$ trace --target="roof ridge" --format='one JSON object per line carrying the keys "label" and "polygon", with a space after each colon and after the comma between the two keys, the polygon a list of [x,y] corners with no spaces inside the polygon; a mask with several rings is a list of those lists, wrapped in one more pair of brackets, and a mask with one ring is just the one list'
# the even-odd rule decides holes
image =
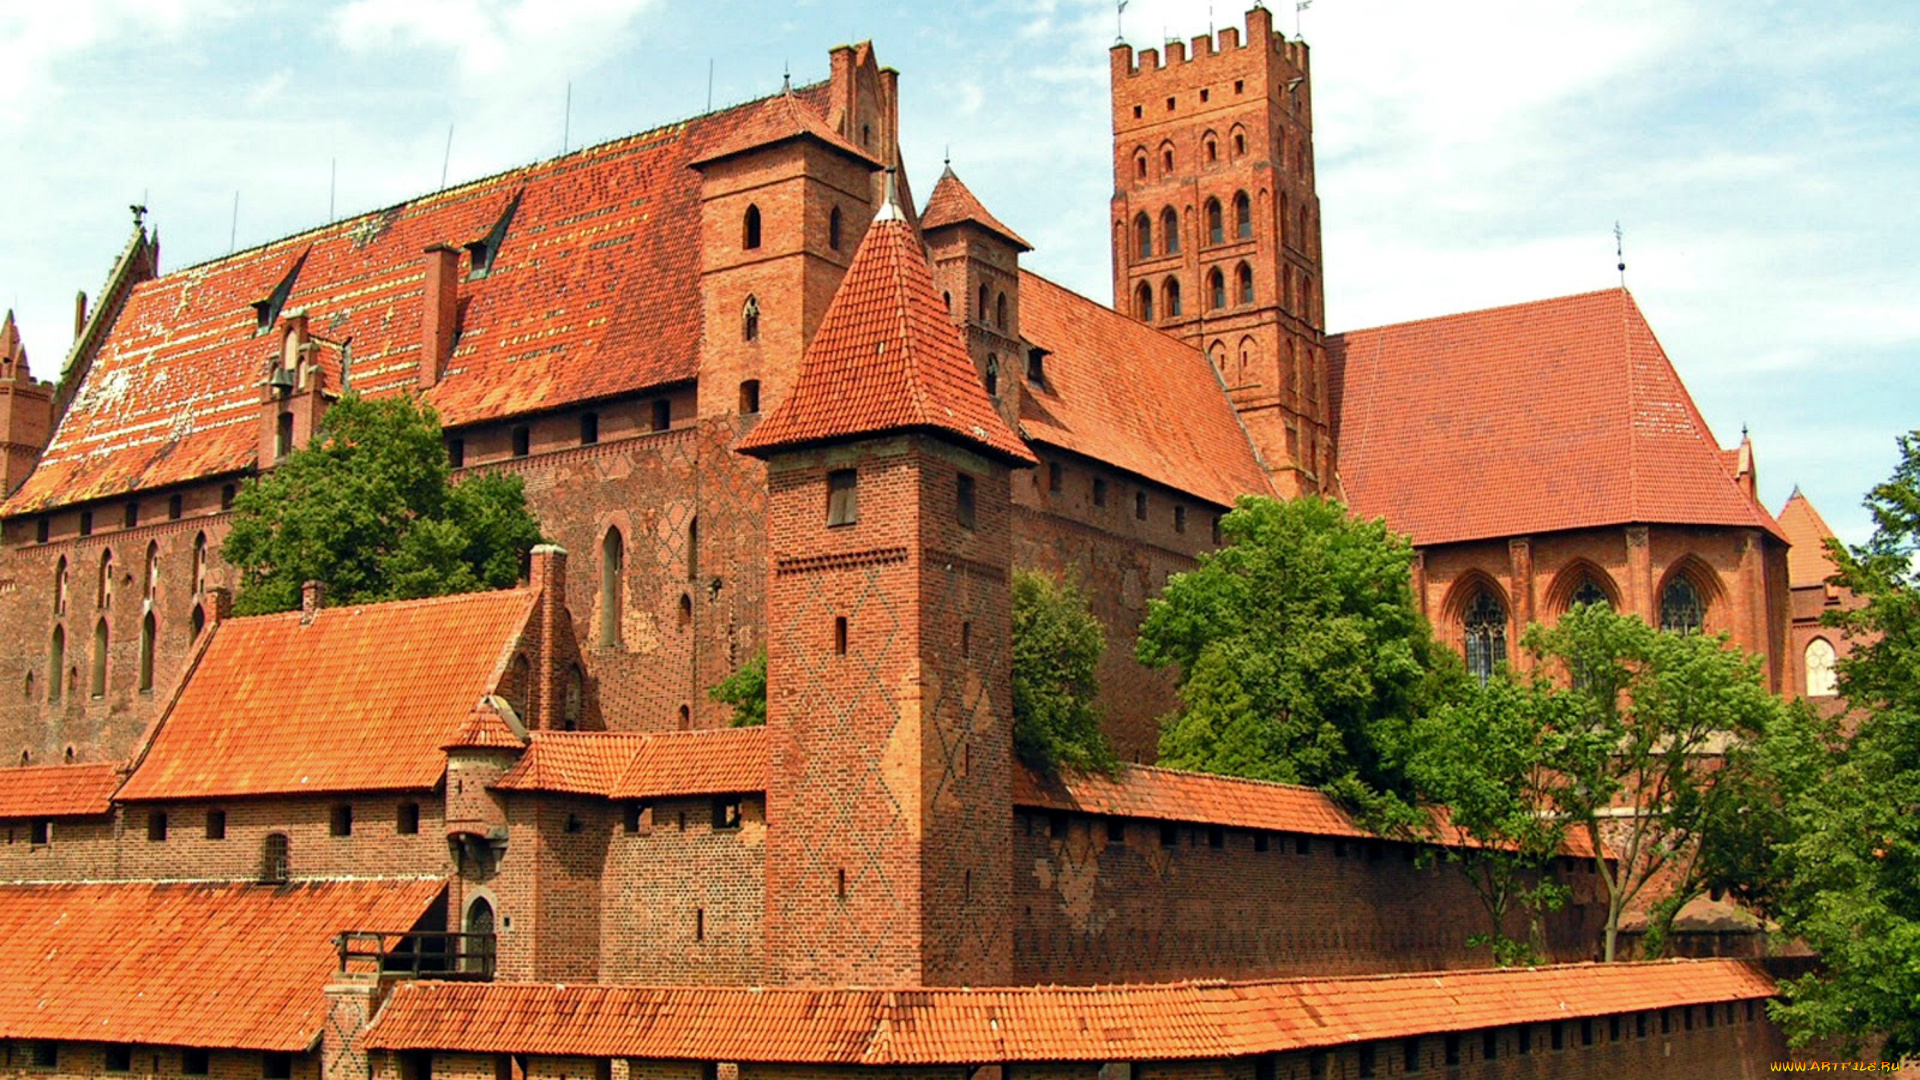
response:
{"label": "roof ridge", "polygon": [[[486,589],[444,594],[436,596],[325,605],[318,609],[318,615],[350,611],[410,609],[482,599],[504,599],[513,594],[519,594],[530,599],[536,595],[529,585],[517,585],[499,589]],[[258,623],[270,620],[307,617],[298,608],[290,611],[271,612],[247,616],[233,616],[221,621],[239,623]]]}
{"label": "roof ridge", "polygon": [[1470,317],[1492,315],[1543,305],[1589,299],[1612,293],[1624,293],[1628,291],[1622,286],[1611,286],[1605,288],[1496,305],[1361,327],[1355,327],[1332,333],[1328,336],[1344,336],[1350,334],[1362,334]]}

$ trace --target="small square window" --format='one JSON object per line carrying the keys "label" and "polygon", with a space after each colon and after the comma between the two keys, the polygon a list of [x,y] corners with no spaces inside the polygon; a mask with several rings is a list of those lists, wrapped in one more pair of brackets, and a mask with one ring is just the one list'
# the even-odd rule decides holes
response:
{"label": "small square window", "polygon": [[28,1043],[28,1057],[30,1065],[36,1069],[56,1069],[59,1063],[59,1046],[57,1042],[48,1040]]}
{"label": "small square window", "polygon": [[1052,493],[1059,493],[1063,487],[1063,479],[1064,469],[1057,463],[1048,463],[1047,483],[1048,491]]}
{"label": "small square window", "polygon": [[1106,823],[1107,838],[1109,845],[1116,846],[1124,845],[1125,839],[1125,820],[1120,818],[1109,818]]}
{"label": "small square window", "polygon": [[339,804],[332,807],[330,818],[330,834],[335,837],[346,837],[351,836],[353,829],[353,809],[351,804]]}
{"label": "small square window", "polygon": [[1311,854],[1311,838],[1305,835],[1299,835],[1295,837],[1295,850],[1296,854],[1304,856]]}
{"label": "small square window", "polygon": [[104,1071],[119,1073],[132,1072],[132,1047],[124,1044],[109,1044],[104,1049]]}
{"label": "small square window", "polygon": [[1377,1077],[1377,1050],[1374,1044],[1368,1043],[1359,1046],[1357,1056],[1357,1076],[1364,1078]]}
{"label": "small square window", "polygon": [[138,501],[130,501],[125,504],[123,515],[123,524],[125,528],[134,528],[138,526],[140,518]]}
{"label": "small square window", "polygon": [[267,1053],[262,1056],[262,1077],[266,1080],[290,1080],[292,1072],[292,1058],[290,1054],[282,1053]]}
{"label": "small square window", "polygon": [[1455,1033],[1446,1035],[1443,1043],[1444,1065],[1455,1066],[1461,1064],[1462,1051],[1460,1034]]}
{"label": "small square window", "polygon": [[1208,839],[1209,847],[1216,850],[1222,850],[1225,846],[1225,829],[1218,827],[1209,828]]}
{"label": "small square window", "polygon": [[827,526],[843,526],[858,523],[857,471],[852,469],[831,471],[828,475],[828,493]]}
{"label": "small square window", "polygon": [[168,508],[168,520],[178,520],[182,517],[183,509],[183,497],[179,494],[175,494],[169,497]]}
{"label": "small square window", "polygon": [[1531,1054],[1532,1048],[1532,1033],[1530,1025],[1522,1025],[1516,1028],[1516,1052],[1521,1055]]}
{"label": "small square window", "polygon": [[224,840],[226,836],[226,814],[224,810],[218,809],[212,809],[207,811],[205,823],[205,838],[209,840]]}
{"label": "small square window", "polygon": [[629,803],[624,806],[623,821],[624,831],[628,834],[637,834],[641,831],[643,804],[639,803]]}
{"label": "small square window", "polygon": [[580,444],[585,445],[597,444],[599,440],[599,415],[595,412],[585,412],[580,417]]}
{"label": "small square window", "polygon": [[184,1049],[181,1054],[181,1070],[184,1075],[204,1076],[210,1073],[210,1056],[208,1051],[200,1049]]}
{"label": "small square window", "polygon": [[1254,836],[1254,849],[1256,853],[1266,853],[1269,849],[1269,838],[1267,834],[1263,833],[1256,833]]}
{"label": "small square window", "polygon": [[1482,1032],[1482,1049],[1481,1058],[1485,1061],[1496,1060],[1498,1056],[1499,1042],[1497,1030],[1489,1029]]}
{"label": "small square window", "polygon": [[1210,99],[1210,90],[1202,88],[1199,93],[1200,99],[1203,102],[1208,102]]}
{"label": "small square window", "polygon": [[51,823],[49,819],[33,819],[29,825],[29,840],[31,845],[44,846],[50,844],[51,830]]}
{"label": "small square window", "polygon": [[403,835],[411,835],[418,834],[420,827],[420,803],[407,801],[398,804],[396,819],[396,832]]}
{"label": "small square window", "polygon": [[742,381],[739,387],[739,412],[743,415],[752,415],[760,413],[760,381],[756,379]]}
{"label": "small square window", "polygon": [[1134,118],[1138,119],[1143,116],[1143,108],[1139,105],[1135,105],[1132,110],[1132,114]]}
{"label": "small square window", "polygon": [[80,522],[79,531],[81,536],[91,536],[93,529],[93,514],[91,510],[83,510],[80,515]]}
{"label": "small square window", "polygon": [[742,825],[741,800],[737,795],[714,799],[712,806],[712,827],[717,830],[726,830],[737,829]]}
{"label": "small square window", "polygon": [[1176,847],[1178,843],[1178,827],[1170,823],[1161,825],[1160,836],[1160,841],[1163,848],[1171,849]]}
{"label": "small square window", "polygon": [[977,528],[976,483],[974,477],[963,473],[957,476],[956,499],[956,520],[961,527],[971,530]]}
{"label": "small square window", "polygon": [[511,452],[514,457],[527,457],[530,452],[530,428],[524,424],[513,428],[511,432]]}
{"label": "small square window", "polygon": [[1240,94],[1244,92],[1244,80],[1236,80],[1234,84],[1234,90],[1235,94]]}
{"label": "small square window", "polygon": [[1064,813],[1054,813],[1049,816],[1049,837],[1056,839],[1063,839],[1067,838],[1070,821],[1069,815]]}
{"label": "small square window", "polygon": [[156,842],[162,842],[168,839],[168,817],[166,813],[161,811],[151,811],[148,816],[147,836],[149,841]]}
{"label": "small square window", "polygon": [[584,822],[577,814],[569,813],[564,821],[564,831],[568,834],[581,834],[584,830]]}
{"label": "small square window", "polygon": [[50,536],[50,519],[45,516],[36,521],[36,542],[42,544],[48,543]]}
{"label": "small square window", "polygon": [[655,432],[662,432],[668,430],[671,425],[672,413],[671,400],[662,398],[654,401],[651,407],[651,430]]}

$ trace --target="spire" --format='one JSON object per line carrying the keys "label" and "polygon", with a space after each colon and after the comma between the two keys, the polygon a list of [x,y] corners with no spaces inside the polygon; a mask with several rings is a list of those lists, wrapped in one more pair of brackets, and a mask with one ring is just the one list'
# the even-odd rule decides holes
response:
{"label": "spire", "polygon": [[937,291],[922,245],[894,198],[890,188],[803,358],[800,374],[784,401],[739,444],[740,451],[764,457],[783,449],[907,431],[931,431],[1022,467],[1037,461],[990,402],[964,344]]}
{"label": "spire", "polygon": [[896,178],[896,170],[890,167],[885,170],[882,202],[875,215],[874,221],[896,221],[905,220],[897,201]]}
{"label": "spire", "polygon": [[1011,242],[1022,251],[1032,251],[1032,246],[988,211],[959,178],[949,164],[944,170],[923,211],[921,225],[924,232],[970,222]]}

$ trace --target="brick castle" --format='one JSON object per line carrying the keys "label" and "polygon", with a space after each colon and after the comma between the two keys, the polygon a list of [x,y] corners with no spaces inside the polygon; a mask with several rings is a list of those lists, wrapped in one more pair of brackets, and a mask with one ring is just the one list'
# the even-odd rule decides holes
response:
{"label": "brick castle", "polygon": [[[1518,630],[1595,599],[1673,630],[1724,632],[1760,658],[1774,690],[1831,700],[1834,643],[1815,624],[1829,603],[1818,513],[1797,495],[1778,520],[1757,502],[1752,446],[1719,447],[1630,295],[1618,289],[1339,335],[1325,331],[1308,51],[1256,7],[1239,28],[1154,50],[1113,49],[1113,307],[1077,295],[1019,265],[1030,246],[947,170],[917,204],[897,152],[897,76],[864,44],[833,49],[828,80],[436,193],[196,266],[162,273],[157,239],[138,219],[54,384],[35,381],[11,317],[0,331],[0,621],[0,748],[14,760],[0,775],[1,1068],[76,1077],[363,1078],[1032,1077],[1685,1076],[1756,1076],[1786,1049],[1761,1008],[1772,981],[1738,959],[1591,966],[1603,907],[1589,850],[1559,860],[1575,900],[1549,922],[1550,968],[1499,972],[1466,939],[1484,916],[1459,875],[1366,831],[1316,791],[1151,768],[1158,718],[1174,704],[1168,681],[1130,659],[1147,598],[1219,540],[1216,523],[1240,495],[1330,494],[1414,537],[1419,601],[1476,673],[1518,661]],[[318,587],[291,614],[234,619],[220,546],[237,487],[309,440],[330,402],[345,392],[419,395],[440,413],[455,470],[517,472],[547,536],[515,590],[361,607],[329,606]],[[1019,566],[1079,576],[1109,636],[1100,701],[1128,768],[1116,777],[1036,777],[1011,756],[1010,575]],[[738,730],[705,690],[765,649],[769,723]]]}

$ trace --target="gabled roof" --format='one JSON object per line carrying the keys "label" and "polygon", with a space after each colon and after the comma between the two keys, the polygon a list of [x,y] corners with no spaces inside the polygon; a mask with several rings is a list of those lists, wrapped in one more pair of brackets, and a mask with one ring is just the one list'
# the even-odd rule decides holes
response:
{"label": "gabled roof", "polygon": [[361,881],[280,885],[157,883],[0,886],[0,1023],[0,1039],[44,1039],[294,1052],[310,1050],[321,1033],[328,1009],[323,989],[338,961],[332,937],[343,930],[407,932],[444,890],[443,881]]}
{"label": "gabled roof", "polygon": [[501,698],[483,698],[473,707],[466,721],[441,749],[504,749],[519,750],[527,745],[528,737],[524,728],[509,724],[500,710],[509,707]]}
{"label": "gabled roof", "polygon": [[551,792],[633,800],[681,796],[761,792],[766,790],[769,769],[764,727],[749,727],[648,734],[592,732],[536,732],[520,761],[493,786],[498,790]]}
{"label": "gabled roof", "polygon": [[1035,464],[1032,454],[996,411],[935,287],[920,239],[888,197],[866,234],[805,354],[794,386],[773,412],[738,444],[739,450],[762,457],[779,449],[899,432],[935,432],[1017,465]]}
{"label": "gabled roof", "polygon": [[[700,329],[699,250],[701,177],[689,163],[731,143],[771,109],[806,123],[819,92],[805,87],[790,97],[755,102],[543,161],[325,226],[138,284],[104,339],[35,473],[0,509],[15,514],[249,469],[256,465],[261,381],[279,334],[257,335],[254,302],[270,296],[303,251],[308,253],[281,311],[306,311],[325,364],[338,365],[338,344],[351,339],[350,385],[372,396],[415,387],[421,346],[425,248],[438,243],[460,247],[487,236],[517,196],[520,200],[485,278],[459,283],[461,334],[441,378],[423,397],[453,427],[696,378]],[[818,122],[821,139],[844,141]]]}
{"label": "gabled roof", "polygon": [[1773,518],[1735,483],[1707,426],[1630,294],[1616,289],[1351,332],[1331,338],[1340,481],[1351,506],[1364,516],[1379,516],[1421,545],[1630,523],[1746,526],[1783,536]]}
{"label": "gabled roof", "polygon": [[1032,251],[1032,245],[992,215],[957,176],[949,165],[943,171],[921,214],[920,222],[923,233],[967,222],[976,224],[1005,239],[1022,251]]}
{"label": "gabled roof", "polygon": [[1080,987],[858,989],[578,986],[523,984],[407,983],[395,989],[366,1037],[370,1048],[864,1066],[921,1066],[1002,1062],[1099,1062],[1240,1057],[1483,1028],[1771,997],[1775,984],[1758,966],[1743,960],[1714,959],[1577,965],[1328,978]]}
{"label": "gabled roof", "polygon": [[742,115],[718,138],[691,163],[697,166],[713,162],[758,148],[800,138],[812,139],[874,168],[880,167],[880,162],[832,129],[818,110],[800,100],[790,89],[778,95],[744,106]]}
{"label": "gabled roof", "polygon": [[1199,350],[1025,270],[1020,277],[1021,333],[1029,342],[1045,350],[1043,381],[1029,381],[1022,399],[1021,429],[1032,442],[1063,448],[1227,508],[1242,494],[1273,495],[1270,480],[1232,406],[1217,371]]}
{"label": "gabled roof", "polygon": [[443,746],[465,726],[475,702],[492,691],[533,611],[536,594],[525,588],[421,600],[321,609],[309,621],[299,612],[222,621],[180,691],[118,798],[141,800],[432,788],[445,772]]}
{"label": "gabled roof", "polygon": [[52,765],[0,769],[0,819],[104,815],[111,810],[111,798],[123,779],[123,765],[118,762],[77,765]]}
{"label": "gabled roof", "polygon": [[1828,579],[1839,571],[1825,547],[1825,541],[1836,536],[1816,509],[1797,487],[1779,513],[1778,521],[1790,545],[1788,552],[1788,571],[1791,588],[1824,586]]}

